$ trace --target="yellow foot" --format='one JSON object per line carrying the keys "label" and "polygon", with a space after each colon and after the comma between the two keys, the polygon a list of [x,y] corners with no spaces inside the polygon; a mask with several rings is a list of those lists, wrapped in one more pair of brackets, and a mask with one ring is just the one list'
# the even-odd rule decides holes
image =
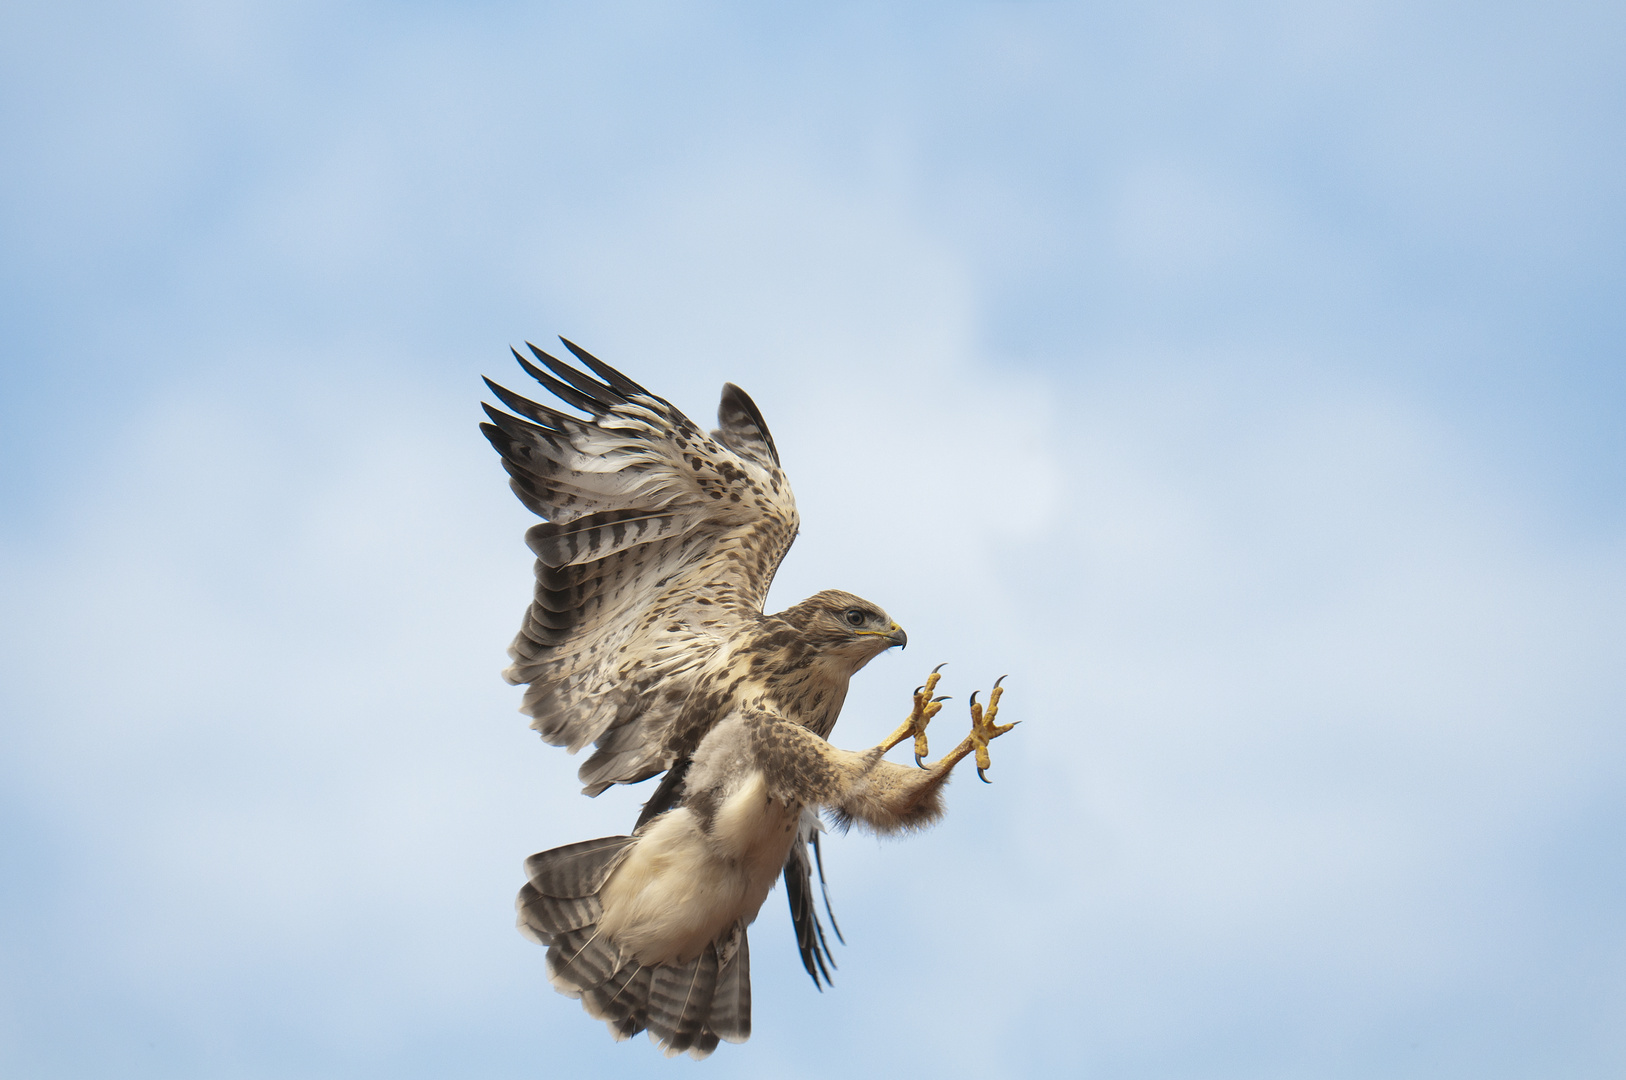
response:
{"label": "yellow foot", "polygon": [[989,784],[984,771],[992,765],[987,745],[991,740],[1011,730],[1019,721],[1004,725],[994,723],[1002,693],[1002,683],[1005,676],[1001,676],[991,691],[986,711],[976,702],[976,693],[973,692],[970,703],[972,726],[968,739],[974,745],[978,775],[982,781]]}
{"label": "yellow foot", "polygon": [[940,678],[940,669],[946,664],[940,664],[932,670],[925,684],[914,691],[912,711],[908,719],[881,744],[883,753],[912,735],[914,742],[914,755],[917,766],[924,768],[924,758],[928,751],[926,728],[930,721],[942,708],[942,701],[949,700],[947,696],[933,697],[933,693]]}

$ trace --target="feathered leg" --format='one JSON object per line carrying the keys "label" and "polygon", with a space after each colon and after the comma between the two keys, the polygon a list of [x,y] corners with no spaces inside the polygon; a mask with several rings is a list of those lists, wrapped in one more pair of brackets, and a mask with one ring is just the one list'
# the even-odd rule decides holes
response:
{"label": "feathered leg", "polygon": [[[972,731],[954,749],[933,765],[913,769],[886,761],[882,755],[902,738],[896,738],[861,753],[839,749],[805,728],[766,712],[752,717],[752,750],[775,796],[788,802],[828,806],[840,824],[860,822],[882,833],[924,827],[942,815],[940,790],[957,763],[975,752],[980,771],[989,767],[988,743],[1017,725],[993,723],[1002,689],[997,683],[987,710],[971,701]],[[924,687],[916,698],[924,699]]]}

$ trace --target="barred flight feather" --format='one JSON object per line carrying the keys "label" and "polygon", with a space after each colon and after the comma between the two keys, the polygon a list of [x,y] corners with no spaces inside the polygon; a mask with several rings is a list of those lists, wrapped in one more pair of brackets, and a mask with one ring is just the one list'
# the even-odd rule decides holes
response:
{"label": "barred flight feather", "polygon": [[656,657],[665,692],[685,697],[707,656],[760,612],[770,583],[799,526],[795,504],[761,413],[743,390],[727,385],[719,409],[720,429],[708,437],[676,407],[567,341],[566,346],[592,376],[530,345],[536,364],[515,352],[523,371],[565,404],[588,415],[578,417],[544,406],[493,382],[491,391],[510,412],[486,405],[489,422],[481,428],[501,455],[521,503],[548,520],[530,530],[526,538],[537,558],[537,593],[510,650],[509,681],[529,685],[522,706],[546,740],[575,750],[633,724],[643,749],[619,739],[613,752],[584,762],[581,776],[588,791],[641,778],[670,765],[678,709],[617,694],[627,685],[645,685]]}
{"label": "barred flight feather", "polygon": [[698,957],[683,965],[663,965],[655,970],[649,996],[647,1025],[651,1033],[660,1041],[667,1056],[675,1056],[693,1048],[709,1014],[718,968],[715,945],[707,945]]}

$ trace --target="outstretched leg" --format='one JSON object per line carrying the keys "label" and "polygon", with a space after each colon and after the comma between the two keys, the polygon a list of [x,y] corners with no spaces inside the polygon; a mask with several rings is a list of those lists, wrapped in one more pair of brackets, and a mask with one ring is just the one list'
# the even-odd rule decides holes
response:
{"label": "outstretched leg", "polygon": [[[785,801],[829,807],[840,823],[861,822],[882,833],[925,826],[943,814],[939,790],[958,762],[976,751],[980,769],[988,768],[988,742],[1016,726],[994,723],[1002,687],[997,683],[988,710],[972,702],[972,732],[944,758],[928,766],[914,769],[884,760],[883,754],[914,731],[914,717],[887,740],[866,752],[840,750],[808,729],[779,717],[761,714],[749,718],[754,754],[767,777],[772,795]],[[927,697],[927,686],[916,693],[921,717],[929,720],[938,702]]]}

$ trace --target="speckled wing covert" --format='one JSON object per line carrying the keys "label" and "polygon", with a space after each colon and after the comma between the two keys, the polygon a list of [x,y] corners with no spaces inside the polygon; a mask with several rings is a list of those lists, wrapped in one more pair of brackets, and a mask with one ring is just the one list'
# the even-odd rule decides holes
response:
{"label": "speckled wing covert", "polygon": [[537,557],[535,593],[503,676],[512,684],[529,684],[521,706],[545,741],[576,751],[591,742],[598,747],[578,771],[587,794],[654,776],[686,758],[705,731],[680,731],[677,726],[697,672],[708,657],[761,612],[772,578],[798,531],[798,513],[768,428],[750,397],[731,383],[723,387],[718,430],[706,435],[675,407],[566,340],[564,344],[597,379],[529,345],[548,373],[514,352],[524,370],[564,403],[589,414],[585,419],[538,404],[486,379],[493,394],[517,416],[485,405],[490,422],[481,429],[501,455],[518,499],[546,521],[527,530],[526,541]]}

